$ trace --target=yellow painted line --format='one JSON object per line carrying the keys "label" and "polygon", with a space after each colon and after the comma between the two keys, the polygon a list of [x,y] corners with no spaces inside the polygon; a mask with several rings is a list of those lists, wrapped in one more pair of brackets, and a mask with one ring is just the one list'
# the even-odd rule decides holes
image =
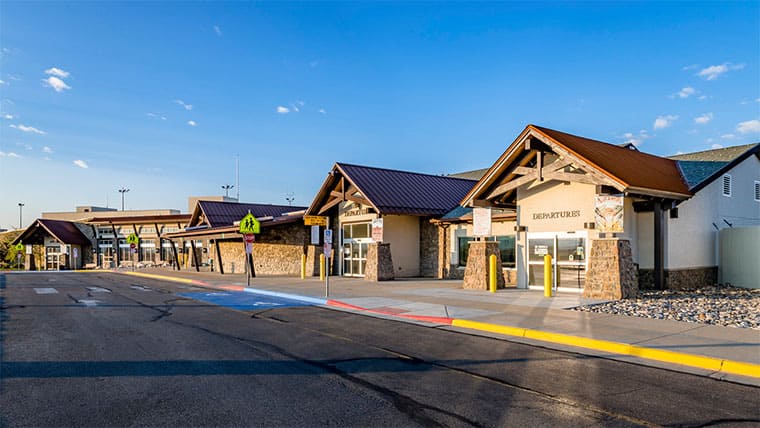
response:
{"label": "yellow painted line", "polygon": [[173,277],[160,275],[143,273],[139,272],[116,272],[123,274],[155,279],[170,281],[185,283],[190,284],[198,284],[195,280],[183,278]]}
{"label": "yellow painted line", "polygon": [[718,372],[760,378],[760,365],[723,359],[644,347],[628,344],[541,331],[459,319],[454,319],[451,324],[453,326],[519,337],[612,353],[623,355],[628,355],[651,360],[688,366]]}

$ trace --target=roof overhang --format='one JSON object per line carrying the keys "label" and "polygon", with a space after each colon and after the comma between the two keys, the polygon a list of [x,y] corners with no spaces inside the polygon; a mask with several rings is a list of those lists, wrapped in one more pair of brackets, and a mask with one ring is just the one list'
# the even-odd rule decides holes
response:
{"label": "roof overhang", "polygon": [[[318,192],[308,209],[306,210],[305,215],[323,215],[331,209],[343,202],[350,201],[371,207],[377,214],[382,214],[376,205],[364,196],[366,195],[344,170],[340,164],[336,163],[329,172]],[[357,192],[363,196],[356,196]]]}

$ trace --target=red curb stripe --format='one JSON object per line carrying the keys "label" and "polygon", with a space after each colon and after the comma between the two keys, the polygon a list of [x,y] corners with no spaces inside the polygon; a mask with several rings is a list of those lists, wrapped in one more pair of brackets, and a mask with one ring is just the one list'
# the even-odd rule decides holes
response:
{"label": "red curb stripe", "polygon": [[326,305],[337,307],[383,315],[405,318],[431,323],[451,325],[453,321],[453,318],[417,315],[407,315],[384,311],[370,309],[334,300],[328,300]]}

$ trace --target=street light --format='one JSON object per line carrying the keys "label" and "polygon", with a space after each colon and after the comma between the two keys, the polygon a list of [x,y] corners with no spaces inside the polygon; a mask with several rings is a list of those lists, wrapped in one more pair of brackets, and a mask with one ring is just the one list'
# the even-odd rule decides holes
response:
{"label": "street light", "polygon": [[23,228],[22,227],[22,215],[23,207],[26,205],[23,203],[18,203],[19,209],[19,229]]}
{"label": "street light", "polygon": [[225,197],[228,197],[228,191],[236,186],[228,184],[226,184],[224,185],[222,185],[221,188],[225,190]]}
{"label": "street light", "polygon": [[117,190],[119,191],[117,192],[121,193],[122,204],[121,205],[121,210],[124,211],[124,199],[125,193],[130,191],[131,190],[125,187],[123,187]]}

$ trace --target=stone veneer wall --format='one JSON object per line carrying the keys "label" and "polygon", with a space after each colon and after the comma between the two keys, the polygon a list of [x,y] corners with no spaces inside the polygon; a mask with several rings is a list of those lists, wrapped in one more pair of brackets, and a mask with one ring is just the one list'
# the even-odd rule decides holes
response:
{"label": "stone veneer wall", "polygon": [[79,250],[81,259],[79,263],[83,266],[89,263],[93,263],[96,259],[95,252],[97,244],[97,240],[95,232],[93,229],[93,227],[87,224],[79,223],[73,223],[87,238],[90,242],[89,248],[84,246]]}
{"label": "stone veneer wall", "polygon": [[420,224],[419,228],[420,232],[419,240],[420,256],[420,268],[419,272],[421,277],[436,278],[439,274],[439,254],[440,248],[439,239],[440,241],[439,227],[431,223],[429,217],[424,217],[419,219]]}
{"label": "stone veneer wall", "polygon": [[601,299],[621,299],[635,297],[638,290],[638,284],[637,271],[633,262],[630,241],[621,239],[597,239],[592,241],[590,254],[583,293],[583,297]]}
{"label": "stone veneer wall", "polygon": [[[718,283],[718,266],[708,267],[687,269],[669,270],[665,270],[665,288],[674,290],[685,289],[694,289],[714,285]],[[639,277],[638,282],[640,289],[654,289],[654,282],[653,269],[638,269]]]}
{"label": "stone veneer wall", "polygon": [[[253,259],[256,275],[285,275],[300,276],[302,255],[307,253],[307,275],[318,274],[318,258],[322,248],[308,245],[310,237],[307,232],[307,228],[300,222],[292,224],[281,225],[270,228],[262,228],[262,233],[256,236],[256,241],[253,245]],[[233,273],[233,262],[234,264],[234,273],[245,273],[245,246],[240,237],[232,240],[219,240],[219,246],[225,274]],[[215,254],[216,248],[212,243],[211,250]]]}
{"label": "stone veneer wall", "polygon": [[370,243],[368,246],[365,269],[365,280],[370,281],[385,281],[394,279],[394,272],[392,260],[390,243]]}
{"label": "stone veneer wall", "polygon": [[[492,254],[496,256],[497,260],[501,260],[499,247],[497,242],[491,241],[472,241],[469,246],[467,265],[465,270],[463,288],[468,289],[473,289],[488,290],[489,286],[489,258]],[[497,276],[497,288],[504,288],[504,277],[502,273]]]}

